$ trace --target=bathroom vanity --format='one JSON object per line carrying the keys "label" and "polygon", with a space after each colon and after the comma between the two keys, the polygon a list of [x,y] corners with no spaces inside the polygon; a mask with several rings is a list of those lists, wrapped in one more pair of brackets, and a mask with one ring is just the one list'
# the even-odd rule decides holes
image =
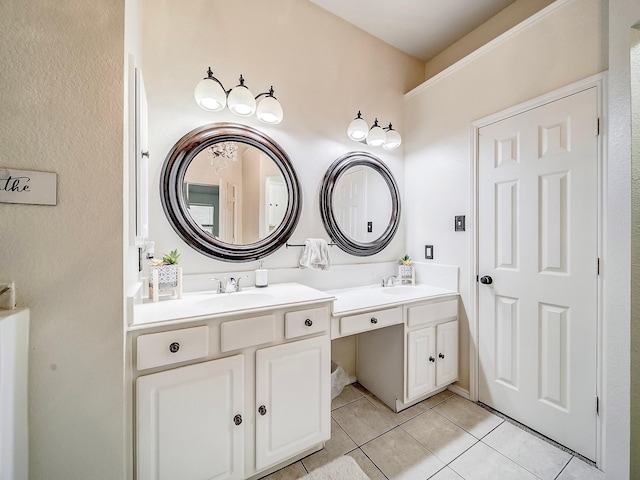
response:
{"label": "bathroom vanity", "polygon": [[233,294],[189,293],[178,299],[136,305],[128,336],[133,368],[136,478],[140,480],[170,478],[192,479],[215,478],[235,479],[258,478],[322,448],[330,436],[330,382],[331,340],[357,334],[358,381],[397,412],[443,389],[457,379],[457,338],[458,292],[431,286],[361,287],[323,292],[295,283],[271,285],[268,289],[248,289]]}
{"label": "bathroom vanity", "polygon": [[444,288],[422,285],[400,286],[392,287],[365,287],[330,291],[336,297],[331,320],[331,339],[357,334],[357,376],[359,383],[379,398],[393,410],[398,412],[444,389],[458,379],[458,293]]}
{"label": "bathroom vanity", "polygon": [[251,289],[231,294],[187,294],[180,300],[169,300],[137,306],[130,331],[135,391],[136,478],[140,480],[169,478],[192,479],[214,478],[241,479],[261,476],[278,467],[320,449],[330,436],[330,318],[332,295],[297,284],[280,284],[261,290]]}

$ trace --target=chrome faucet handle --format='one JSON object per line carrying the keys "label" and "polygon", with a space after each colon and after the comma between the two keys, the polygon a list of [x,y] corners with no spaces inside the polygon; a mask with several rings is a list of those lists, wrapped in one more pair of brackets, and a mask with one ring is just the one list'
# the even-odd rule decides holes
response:
{"label": "chrome faucet handle", "polygon": [[248,278],[248,275],[242,275],[236,279],[236,291],[238,292],[242,291],[242,288],[240,283],[242,279],[247,278]]}
{"label": "chrome faucet handle", "polygon": [[224,289],[222,287],[222,280],[216,277],[212,277],[208,279],[217,282],[217,287],[216,285],[215,293],[220,294],[220,293],[224,293]]}

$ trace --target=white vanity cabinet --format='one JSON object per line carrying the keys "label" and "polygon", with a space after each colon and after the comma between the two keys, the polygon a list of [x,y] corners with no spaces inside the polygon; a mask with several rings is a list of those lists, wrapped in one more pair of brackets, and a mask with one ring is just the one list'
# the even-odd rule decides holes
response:
{"label": "white vanity cabinet", "polygon": [[214,479],[242,479],[244,475],[244,358],[242,354],[139,377],[137,381],[137,479],[174,479],[191,480]]}
{"label": "white vanity cabinet", "polygon": [[256,403],[257,407],[256,426],[256,469],[260,470],[281,462],[312,445],[319,444],[330,437],[330,382],[327,383],[326,366],[330,359],[330,348],[326,337],[315,337],[256,351]]}
{"label": "white vanity cabinet", "polygon": [[136,332],[131,336],[134,358],[140,362],[139,375],[135,381],[136,480],[214,480],[257,478],[296,459],[320,449],[330,437],[330,373],[329,302],[261,310],[251,315],[221,315],[175,328]]}
{"label": "white vanity cabinet", "polygon": [[403,306],[403,324],[359,334],[357,346],[357,376],[360,383],[395,411],[400,411],[455,382],[458,376],[458,302],[457,295],[428,301],[408,303]]}
{"label": "white vanity cabinet", "polygon": [[457,380],[458,342],[458,321],[454,320],[440,325],[415,330],[407,333],[407,347],[406,364],[407,390],[406,401],[411,401]]}

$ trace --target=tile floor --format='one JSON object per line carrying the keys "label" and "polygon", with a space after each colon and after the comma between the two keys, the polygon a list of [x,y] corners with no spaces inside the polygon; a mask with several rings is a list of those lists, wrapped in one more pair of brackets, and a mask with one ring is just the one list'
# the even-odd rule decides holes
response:
{"label": "tile floor", "polygon": [[458,395],[445,391],[397,414],[358,384],[346,387],[332,403],[332,422],[331,437],[324,449],[264,478],[266,480],[294,480],[342,455],[351,455],[372,480],[396,479],[409,480],[483,480],[487,479],[514,480],[540,479],[545,480],[598,480],[606,478],[604,473],[566,452],[508,422]]}

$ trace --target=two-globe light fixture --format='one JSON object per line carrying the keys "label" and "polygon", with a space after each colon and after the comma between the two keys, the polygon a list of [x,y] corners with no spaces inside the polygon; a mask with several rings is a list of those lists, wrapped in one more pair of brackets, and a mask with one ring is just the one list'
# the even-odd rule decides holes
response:
{"label": "two-globe light fixture", "polygon": [[359,142],[365,142],[369,145],[374,147],[381,146],[387,150],[392,150],[399,147],[402,141],[400,134],[393,128],[390,122],[389,126],[384,128],[378,124],[378,119],[376,118],[371,128],[362,117],[360,110],[355,119],[349,124],[347,132],[349,139]]}
{"label": "two-globe light fixture", "polygon": [[266,92],[261,93],[254,97],[252,93],[244,83],[244,78],[240,74],[239,83],[235,88],[226,90],[220,81],[214,76],[210,66],[207,71],[207,76],[197,84],[194,93],[195,100],[201,108],[210,111],[219,111],[227,107],[233,113],[240,116],[250,116],[255,113],[259,120],[271,124],[280,124],[283,118],[283,111],[282,107],[274,95],[273,86]]}

